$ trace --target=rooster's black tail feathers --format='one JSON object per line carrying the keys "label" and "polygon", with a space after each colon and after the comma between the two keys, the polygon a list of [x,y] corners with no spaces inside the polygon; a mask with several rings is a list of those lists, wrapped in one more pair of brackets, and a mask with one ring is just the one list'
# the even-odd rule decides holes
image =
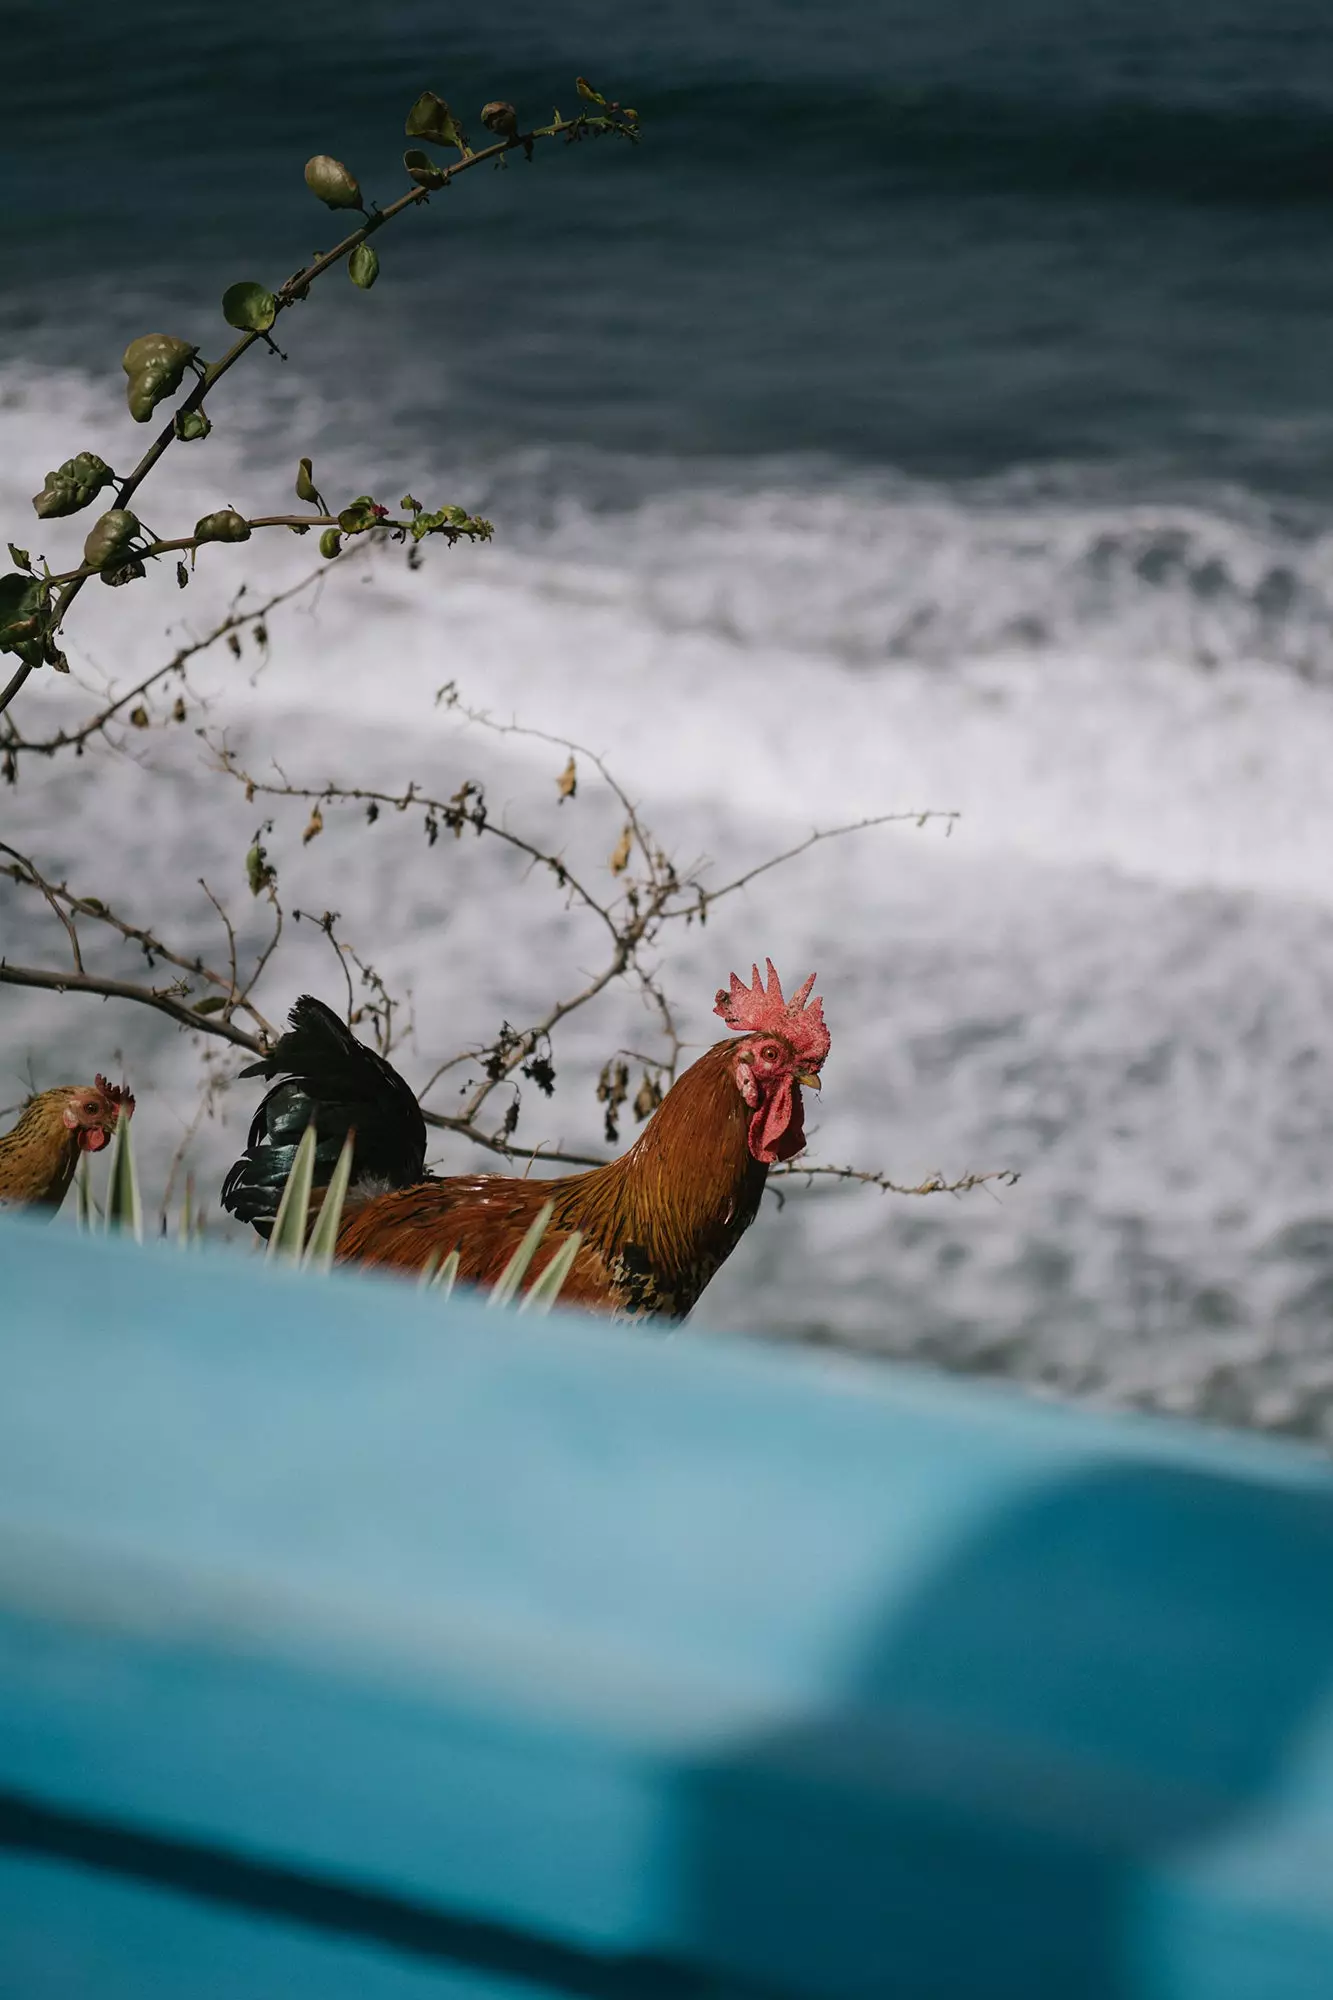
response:
{"label": "rooster's black tail feathers", "polygon": [[289,1027],[268,1056],[240,1073],[274,1080],[251,1125],[246,1152],[229,1171],[221,1191],[222,1207],[268,1237],[301,1137],[313,1121],[317,1134],[315,1187],[327,1186],[349,1130],[355,1132],[353,1183],[372,1182],[387,1188],[410,1186],[423,1179],[427,1128],[410,1087],[385,1059],[359,1041],[327,1005],[306,994],[291,1009]]}

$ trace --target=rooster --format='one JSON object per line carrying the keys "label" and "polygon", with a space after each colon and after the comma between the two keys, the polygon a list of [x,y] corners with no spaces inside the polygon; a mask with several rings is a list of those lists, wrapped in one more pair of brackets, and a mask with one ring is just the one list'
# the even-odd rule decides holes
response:
{"label": "rooster", "polygon": [[222,1206],[267,1237],[299,1142],[309,1124],[316,1128],[316,1186],[326,1185],[348,1132],[355,1133],[352,1183],[336,1246],[337,1259],[418,1272],[458,1250],[460,1279],[485,1286],[494,1283],[544,1203],[554,1204],[545,1239],[554,1251],[577,1232],[582,1238],[561,1299],[626,1318],[684,1318],[756,1216],[770,1165],[792,1159],[804,1146],[802,1087],[816,1086],[831,1043],[812,974],[788,1002],[770,959],[766,984],[755,967],[749,987],[735,977],[717,994],[714,1010],[741,1039],[717,1042],[678,1079],[625,1155],[587,1172],[537,1182],[500,1175],[428,1177],[425,1172],[426,1127],[415,1096],[390,1064],[363,1044],[318,1000],[304,995],[291,1011],[289,1028],[266,1058],[241,1073],[274,1082],[253,1119],[247,1149],[223,1183]]}
{"label": "rooster", "polygon": [[81,1153],[102,1150],[113,1135],[119,1115],[132,1116],[136,1100],[125,1087],[111,1085],[100,1073],[91,1086],[58,1086],[30,1098],[14,1128],[0,1138],[0,1212],[33,1207],[48,1209],[53,1214],[60,1206],[72,1182]]}

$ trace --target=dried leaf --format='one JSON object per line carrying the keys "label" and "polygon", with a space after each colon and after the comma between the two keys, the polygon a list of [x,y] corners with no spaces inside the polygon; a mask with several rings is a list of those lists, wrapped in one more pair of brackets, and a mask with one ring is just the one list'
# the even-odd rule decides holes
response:
{"label": "dried leaf", "polygon": [[128,719],[132,726],[139,729],[147,729],[150,725],[150,717],[147,709],[143,704],[139,704],[130,711]]}
{"label": "dried leaf", "polygon": [[632,841],[632,825],[627,822],[617,845],[609,858],[609,867],[613,876],[617,876],[625,870],[629,863]]}
{"label": "dried leaf", "polygon": [[324,824],[320,806],[317,801],[312,811],[310,818],[302,835],[302,844],[307,845],[322,833],[324,829]]}
{"label": "dried leaf", "polygon": [[561,802],[576,795],[577,787],[577,773],[575,759],[571,754],[564,770],[557,781],[558,797]]}

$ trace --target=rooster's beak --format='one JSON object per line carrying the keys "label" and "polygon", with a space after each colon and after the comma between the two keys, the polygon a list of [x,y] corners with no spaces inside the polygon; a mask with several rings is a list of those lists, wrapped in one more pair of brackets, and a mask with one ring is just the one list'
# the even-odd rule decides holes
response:
{"label": "rooster's beak", "polygon": [[821,1081],[817,1072],[798,1073],[796,1080],[798,1084],[818,1091],[821,1086]]}

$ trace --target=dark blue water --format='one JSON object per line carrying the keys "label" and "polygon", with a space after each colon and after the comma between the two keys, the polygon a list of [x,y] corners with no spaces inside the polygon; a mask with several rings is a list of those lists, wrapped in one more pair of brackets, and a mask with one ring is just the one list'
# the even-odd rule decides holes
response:
{"label": "dark blue water", "polygon": [[[288,331],[302,367],[354,382],[389,420],[456,438],[594,444],[656,460],[795,452],[948,477],[1071,462],[1150,485],[1213,477],[1304,497],[1330,492],[1329,330],[1333,323],[1333,20],[1316,0],[1116,5],[844,0],[808,5],[506,5],[491,21],[421,4],[378,10],[331,0],[314,14],[253,4],[195,11],[147,0],[122,13],[12,3],[4,12],[12,91],[0,143],[6,202],[2,333],[11,348],[110,364],[142,321],[144,292],[190,337],[222,342],[212,308],[231,277],[282,278],[331,234],[299,178],[310,151],[334,150],[382,201],[400,190],[401,116],[423,83],[469,114],[498,92],[535,118],[572,105],[579,70],[641,109],[645,140],[638,152],[609,143],[474,177],[380,240],[385,275],[373,300],[345,287]],[[80,300],[121,295],[95,338]]]}

